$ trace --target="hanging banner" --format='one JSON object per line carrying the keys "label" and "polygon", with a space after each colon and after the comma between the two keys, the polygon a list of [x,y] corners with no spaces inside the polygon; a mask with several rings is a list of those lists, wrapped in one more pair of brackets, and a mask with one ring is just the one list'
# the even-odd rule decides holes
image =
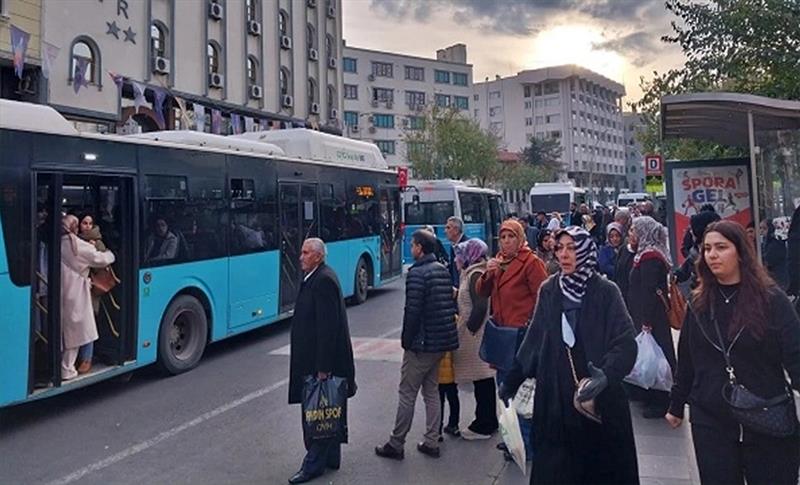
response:
{"label": "hanging banner", "polygon": [[680,251],[684,236],[690,225],[691,217],[699,212],[704,205],[710,205],[723,219],[737,222],[746,228],[753,220],[752,181],[750,175],[748,159],[722,159],[714,160],[666,162],[666,187],[668,214],[668,223],[671,239],[670,243],[673,259],[680,265],[684,259]]}
{"label": "hanging banner", "polygon": [[245,116],[244,119],[245,132],[249,132],[254,131],[254,121],[252,117],[249,117]]}
{"label": "hanging banner", "polygon": [[270,123],[268,120],[264,119],[263,119],[259,121],[260,132],[261,131],[266,131],[270,129]]}
{"label": "hanging banner", "polygon": [[195,127],[196,131],[202,132],[205,131],[205,123],[206,119],[205,106],[198,104],[194,104],[193,108],[194,110]]}
{"label": "hanging banner", "polygon": [[42,62],[42,75],[48,80],[54,67],[55,61],[60,51],[60,48],[54,45],[47,42],[42,42],[43,49]]}
{"label": "hanging banner", "polygon": [[146,102],[145,95],[145,91],[146,87],[142,84],[134,81],[132,81],[132,85],[134,93],[134,101],[135,113],[138,114],[140,106]]}
{"label": "hanging banner", "polygon": [[154,97],[154,101],[153,103],[156,121],[158,122],[159,128],[164,129],[166,124],[163,111],[164,103],[167,93],[163,89],[157,88],[153,88]]}
{"label": "hanging banner", "polygon": [[89,83],[87,78],[87,74],[89,66],[89,59],[82,57],[76,57],[75,67],[75,71],[73,77],[73,89],[75,94],[79,94],[78,93],[81,87],[87,87]]}
{"label": "hanging banner", "polygon": [[216,134],[220,134],[222,122],[222,114],[218,109],[213,109],[211,113],[211,127],[212,133]]}
{"label": "hanging banner", "polygon": [[241,133],[241,116],[237,114],[233,113],[232,112],[230,116],[232,131],[232,133],[236,135]]}
{"label": "hanging banner", "polygon": [[15,72],[18,78],[22,79],[26,52],[30,38],[30,34],[12,24],[10,27],[10,35],[13,57],[13,64]]}

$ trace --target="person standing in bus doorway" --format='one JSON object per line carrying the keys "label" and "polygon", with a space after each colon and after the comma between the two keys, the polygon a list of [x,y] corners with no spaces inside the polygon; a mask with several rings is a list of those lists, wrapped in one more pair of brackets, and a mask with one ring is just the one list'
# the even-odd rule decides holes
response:
{"label": "person standing in bus doorway", "polygon": [[406,299],[404,311],[401,344],[404,351],[402,360],[397,413],[394,427],[388,442],[375,448],[375,454],[381,457],[399,460],[404,459],[404,444],[413,421],[416,398],[421,389],[425,405],[426,429],[423,442],[417,444],[417,451],[433,458],[439,458],[439,428],[441,413],[438,389],[438,374],[440,361],[446,352],[457,349],[459,345],[456,321],[456,304],[453,298],[450,276],[446,268],[435,260],[433,253],[435,245],[435,236],[421,229],[412,233],[411,252],[415,262],[408,271],[406,282]]}
{"label": "person standing in bus doorway", "polygon": [[62,355],[61,374],[62,380],[70,380],[78,375],[75,365],[79,348],[83,345],[97,340],[98,336],[92,302],[90,272],[91,268],[103,268],[114,263],[115,257],[111,251],[100,252],[91,244],[78,237],[79,220],[75,215],[67,215],[62,220],[61,259],[61,295]]}
{"label": "person standing in bus doorway", "polygon": [[[348,379],[348,397],[354,397],[356,390],[354,361],[345,305],[339,281],[335,273],[325,262],[327,250],[323,240],[309,237],[302,245],[300,263],[305,276],[295,303],[295,311],[292,321],[290,344],[290,363],[289,404],[301,404],[304,382],[309,375],[322,380],[335,376]],[[304,483],[322,475],[327,468],[339,470],[341,459],[341,443],[347,443],[346,426],[343,435],[331,439],[311,441],[304,436],[304,443],[307,453],[298,472],[288,479],[291,484]]]}
{"label": "person standing in bus doorway", "polygon": [[463,226],[463,222],[461,218],[455,216],[451,216],[447,220],[445,227],[445,234],[451,245],[449,252],[449,262],[448,267],[450,274],[453,288],[457,290],[459,286],[460,276],[455,260],[455,251],[454,249],[458,244],[467,240],[464,234]]}

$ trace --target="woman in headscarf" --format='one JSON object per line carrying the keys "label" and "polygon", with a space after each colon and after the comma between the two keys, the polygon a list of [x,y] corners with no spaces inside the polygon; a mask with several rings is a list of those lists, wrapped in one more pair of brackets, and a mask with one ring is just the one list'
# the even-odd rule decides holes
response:
{"label": "woman in headscarf", "polygon": [[548,274],[552,275],[559,271],[559,267],[554,252],[555,242],[552,231],[548,229],[543,229],[539,231],[537,238],[537,246],[534,252],[544,263],[547,270]]}
{"label": "woman in headscarf", "polygon": [[612,222],[608,224],[606,231],[607,236],[606,239],[607,243],[600,248],[598,256],[599,271],[612,281],[615,276],[615,268],[620,250],[623,244],[624,238],[624,230],[622,225],[616,222]]}
{"label": "woman in headscarf", "polygon": [[90,243],[78,238],[79,221],[75,215],[66,215],[62,221],[61,258],[61,308],[62,354],[61,375],[63,381],[76,377],[78,373],[75,367],[78,351],[81,346],[97,340],[98,336],[92,302],[90,272],[90,268],[103,268],[113,263],[116,259],[111,251],[100,252]]}
{"label": "woman in headscarf", "polygon": [[639,483],[637,458],[629,406],[621,384],[635,363],[637,351],[632,324],[618,288],[598,273],[596,247],[589,233],[579,227],[570,227],[556,234],[556,255],[562,270],[542,286],[533,320],[516,357],[514,368],[499,392],[501,399],[511,399],[525,378],[535,378],[537,382],[533,412],[535,454],[530,484],[584,485],[601,484],[634,485]]}
{"label": "woman in headscarf", "polygon": [[474,238],[455,245],[455,261],[460,274],[460,280],[457,298],[458,312],[457,324],[459,343],[458,349],[452,352],[455,369],[455,382],[459,384],[469,382],[473,384],[476,404],[474,421],[460,434],[465,440],[488,439],[497,430],[495,374],[495,370],[479,358],[479,351],[484,332],[484,325],[488,318],[488,299],[478,294],[476,286],[478,280],[486,270],[488,247],[482,240]]}
{"label": "woman in headscarf", "polygon": [[[544,264],[528,246],[522,226],[516,220],[507,220],[502,223],[500,230],[500,252],[493,258],[488,261],[486,270],[476,282],[477,293],[486,298],[491,298],[491,323],[499,327],[507,327],[518,329],[520,337],[515,341],[519,342],[533,314],[536,304],[540,287],[548,276]],[[533,455],[530,446],[530,421],[521,419],[520,423],[525,442],[528,459]],[[497,384],[501,385],[511,368],[497,368]],[[516,343],[512,348],[508,348],[509,362],[517,350]]]}
{"label": "woman in headscarf", "polygon": [[[629,297],[629,310],[637,332],[649,331],[662,350],[674,374],[676,362],[674,346],[667,315],[668,310],[662,297],[666,298],[668,294],[667,279],[671,266],[667,243],[668,232],[666,228],[649,216],[642,216],[633,220],[632,229],[638,242],[630,278]],[[664,416],[669,406],[669,392],[650,389],[645,393],[637,392],[645,401],[644,417],[650,419],[659,419]]]}

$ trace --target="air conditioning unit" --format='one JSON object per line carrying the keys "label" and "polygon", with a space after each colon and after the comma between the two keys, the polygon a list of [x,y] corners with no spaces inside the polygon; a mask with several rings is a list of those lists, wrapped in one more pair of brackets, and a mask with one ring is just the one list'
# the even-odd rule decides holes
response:
{"label": "air conditioning unit", "polygon": [[251,85],[250,88],[249,95],[250,93],[250,98],[255,99],[262,99],[263,95],[263,90],[261,86],[257,85]]}
{"label": "air conditioning unit", "polygon": [[355,125],[350,127],[350,131],[353,133],[358,133],[360,129],[359,126]]}
{"label": "air conditioning unit", "polygon": [[329,5],[327,11],[327,16],[330,18],[335,18],[336,14],[336,9],[334,5]]}
{"label": "air conditioning unit", "polygon": [[376,129],[374,126],[370,126],[369,129],[369,133],[373,134],[376,133],[377,130]]}
{"label": "air conditioning unit", "polygon": [[169,59],[158,56],[154,56],[152,63],[152,71],[156,73],[166,75],[170,73],[171,64]]}
{"label": "air conditioning unit", "polygon": [[280,44],[281,48],[286,49],[291,49],[292,47],[292,40],[289,36],[285,35],[281,35],[280,38]]}
{"label": "air conditioning unit", "polygon": [[312,103],[310,104],[310,108],[309,110],[311,114],[319,114],[320,109],[319,108],[319,104],[317,103]]}
{"label": "air conditioning unit", "polygon": [[313,61],[317,61],[318,59],[318,52],[317,50],[313,48],[309,48],[308,52],[308,56],[309,60]]}
{"label": "air conditioning unit", "polygon": [[256,21],[249,21],[248,24],[248,33],[254,36],[260,36],[262,32],[261,27],[261,23]]}
{"label": "air conditioning unit", "polygon": [[224,78],[221,74],[217,73],[210,73],[208,79],[209,87],[216,88],[222,88],[224,82]]}
{"label": "air conditioning unit", "polygon": [[317,1],[315,0],[307,0],[307,6],[310,8],[316,8],[317,4]]}
{"label": "air conditioning unit", "polygon": [[373,82],[371,81],[375,81],[375,77],[374,74],[369,74],[368,77],[368,81]]}
{"label": "air conditioning unit", "polygon": [[209,8],[208,13],[209,17],[215,20],[223,20],[223,9],[222,5],[212,0],[209,4]]}
{"label": "air conditioning unit", "polygon": [[376,100],[372,100],[371,105],[372,107],[377,108],[378,106],[378,101]]}
{"label": "air conditioning unit", "polygon": [[369,115],[367,118],[367,120],[369,123],[373,123],[374,121],[374,117],[373,115]]}
{"label": "air conditioning unit", "polygon": [[337,119],[339,118],[339,114],[337,109],[333,108],[335,109],[331,109],[329,115],[329,119]]}
{"label": "air conditioning unit", "polygon": [[328,67],[332,69],[336,69],[337,67],[337,59],[334,57],[332,57],[328,59]]}
{"label": "air conditioning unit", "polygon": [[389,109],[393,109],[393,102],[391,101],[387,101],[386,104],[386,108]]}
{"label": "air conditioning unit", "polygon": [[282,98],[282,106],[285,108],[289,108],[293,107],[293,97],[290,95],[284,95]]}
{"label": "air conditioning unit", "polygon": [[403,128],[407,128],[409,126],[409,122],[408,118],[403,118],[401,123]]}

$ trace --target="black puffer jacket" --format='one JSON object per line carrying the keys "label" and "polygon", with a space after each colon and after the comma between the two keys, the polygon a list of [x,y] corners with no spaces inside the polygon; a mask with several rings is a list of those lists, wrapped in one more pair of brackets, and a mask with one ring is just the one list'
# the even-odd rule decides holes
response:
{"label": "black puffer jacket", "polygon": [[453,289],[450,275],[445,266],[437,262],[434,254],[428,254],[413,264],[408,272],[406,282],[406,298],[402,334],[402,347],[407,350],[426,352],[441,352],[453,350],[458,347],[458,337],[455,318],[456,314],[456,306],[453,297]]}

